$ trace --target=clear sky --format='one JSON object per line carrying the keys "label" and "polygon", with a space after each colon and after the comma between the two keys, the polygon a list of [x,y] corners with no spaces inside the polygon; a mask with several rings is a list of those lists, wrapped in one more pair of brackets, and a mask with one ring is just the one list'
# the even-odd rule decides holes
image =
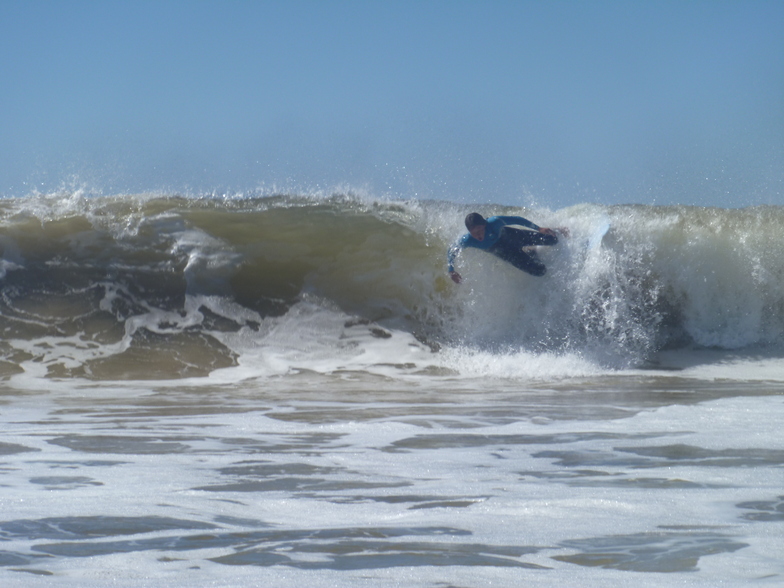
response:
{"label": "clear sky", "polygon": [[76,181],[104,193],[164,190],[192,192],[291,189],[305,191],[346,186],[401,198],[432,198],[471,202],[537,203],[555,208],[579,202],[717,205],[728,207],[784,203],[784,0],[465,1],[297,0],[0,0],[0,195],[13,196],[52,191]]}

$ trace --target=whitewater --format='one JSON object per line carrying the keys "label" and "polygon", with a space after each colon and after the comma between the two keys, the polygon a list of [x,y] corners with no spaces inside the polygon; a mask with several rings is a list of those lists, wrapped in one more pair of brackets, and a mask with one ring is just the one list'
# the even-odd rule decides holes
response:
{"label": "whitewater", "polygon": [[[779,424],[784,412],[784,207],[721,208],[580,204],[561,209],[382,198],[345,192],[214,195],[145,194],[95,195],[76,190],[0,200],[0,420],[0,579],[4,586],[653,586],[780,585],[784,579],[784,443]],[[570,236],[537,252],[549,271],[541,278],[530,276],[481,251],[465,250],[456,262],[465,282],[455,286],[446,273],[446,249],[464,232],[463,217],[472,212],[523,216],[542,226],[568,227]],[[586,246],[593,231],[606,219],[611,228],[596,247]]]}

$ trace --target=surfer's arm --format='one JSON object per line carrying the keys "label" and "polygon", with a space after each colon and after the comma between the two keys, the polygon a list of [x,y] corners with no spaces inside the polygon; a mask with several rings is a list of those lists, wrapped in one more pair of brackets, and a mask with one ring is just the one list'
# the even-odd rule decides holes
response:
{"label": "surfer's arm", "polygon": [[448,270],[450,277],[455,283],[460,283],[462,279],[459,273],[455,271],[454,264],[458,255],[464,246],[463,242],[463,238],[459,239],[449,247],[447,254]]}
{"label": "surfer's arm", "polygon": [[457,256],[462,248],[462,246],[459,241],[451,245],[448,250],[447,254],[448,268],[448,273],[454,273],[454,264],[456,260]]}
{"label": "surfer's arm", "polygon": [[564,236],[568,236],[568,229],[564,228],[558,228],[554,229],[542,227],[539,226],[525,218],[517,216],[500,216],[495,218],[500,218],[505,225],[519,225],[550,236],[557,237],[559,233]]}
{"label": "surfer's arm", "polygon": [[504,225],[519,225],[524,227],[529,228],[535,231],[540,231],[540,227],[534,223],[522,217],[516,216],[497,216],[496,219],[500,219]]}

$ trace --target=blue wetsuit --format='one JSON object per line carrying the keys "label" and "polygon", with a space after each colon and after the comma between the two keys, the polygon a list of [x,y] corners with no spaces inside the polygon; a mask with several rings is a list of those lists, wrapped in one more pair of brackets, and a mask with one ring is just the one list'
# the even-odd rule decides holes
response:
{"label": "blue wetsuit", "polygon": [[[487,219],[484,238],[481,242],[468,233],[460,237],[448,250],[448,272],[454,272],[454,263],[459,253],[463,248],[470,247],[487,251],[510,263],[519,269],[536,276],[544,275],[546,268],[538,259],[535,253],[528,253],[522,250],[523,247],[538,245],[555,245],[558,241],[556,236],[539,233],[539,226],[522,217],[516,216],[494,216]],[[508,227],[508,225],[520,225],[533,230],[521,230]]]}

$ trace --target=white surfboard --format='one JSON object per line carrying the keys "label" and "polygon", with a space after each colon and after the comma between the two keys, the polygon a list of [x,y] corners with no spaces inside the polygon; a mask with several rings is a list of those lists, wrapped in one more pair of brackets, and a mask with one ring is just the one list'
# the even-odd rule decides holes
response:
{"label": "white surfboard", "polygon": [[586,250],[593,250],[601,247],[602,239],[608,231],[610,227],[609,219],[605,217],[599,223],[590,235],[586,243]]}

